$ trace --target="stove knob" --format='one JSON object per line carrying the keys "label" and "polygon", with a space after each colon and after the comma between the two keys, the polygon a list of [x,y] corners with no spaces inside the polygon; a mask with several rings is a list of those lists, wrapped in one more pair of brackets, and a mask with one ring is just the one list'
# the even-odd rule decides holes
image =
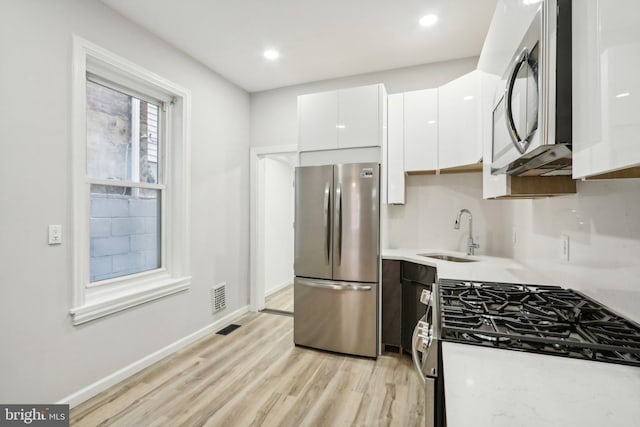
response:
{"label": "stove knob", "polygon": [[428,349],[429,345],[429,343],[427,337],[423,335],[418,336],[417,345],[417,350],[420,352],[424,352]]}
{"label": "stove knob", "polygon": [[418,334],[423,335],[428,331],[430,326],[427,322],[421,321],[419,321],[418,324]]}
{"label": "stove knob", "polygon": [[424,289],[421,294],[420,299],[421,303],[426,304],[424,305],[429,305],[432,295],[431,291]]}

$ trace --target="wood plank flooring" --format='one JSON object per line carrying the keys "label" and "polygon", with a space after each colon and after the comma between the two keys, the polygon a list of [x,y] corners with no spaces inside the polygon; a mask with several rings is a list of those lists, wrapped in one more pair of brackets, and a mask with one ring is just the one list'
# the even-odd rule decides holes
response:
{"label": "wood plank flooring", "polygon": [[270,309],[291,312],[293,312],[294,308],[294,303],[293,284],[290,285],[282,289],[266,298],[265,303],[265,308]]}
{"label": "wood plank flooring", "polygon": [[157,363],[71,410],[71,425],[78,426],[419,426],[424,425],[424,393],[409,356],[385,353],[376,360],[346,356],[293,346],[293,318],[263,313],[248,313],[235,322],[243,326],[226,336],[211,334],[179,352]]}

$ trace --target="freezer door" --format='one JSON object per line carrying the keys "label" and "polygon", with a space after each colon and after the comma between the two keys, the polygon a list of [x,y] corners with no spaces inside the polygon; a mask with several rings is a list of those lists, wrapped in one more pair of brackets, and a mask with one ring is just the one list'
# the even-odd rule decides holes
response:
{"label": "freezer door", "polygon": [[296,277],[294,281],[294,343],[315,348],[349,354],[373,357],[377,357],[377,283],[362,283],[315,280]]}
{"label": "freezer door", "polygon": [[333,166],[324,166],[302,167],[296,168],[295,194],[295,217],[294,270],[296,276],[330,279],[332,278],[331,227],[333,198]]}
{"label": "freezer door", "polygon": [[377,282],[378,272],[380,201],[379,188],[380,178],[379,165],[374,163],[334,165],[334,187],[333,238],[333,279],[342,281]]}

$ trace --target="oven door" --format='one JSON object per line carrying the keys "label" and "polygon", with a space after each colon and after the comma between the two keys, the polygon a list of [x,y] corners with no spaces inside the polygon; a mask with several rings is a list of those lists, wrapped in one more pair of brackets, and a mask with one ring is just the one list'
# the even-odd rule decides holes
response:
{"label": "oven door", "polygon": [[493,112],[492,161],[492,174],[505,173],[518,158],[540,146],[543,140],[541,134],[538,130],[542,121],[542,86],[544,78],[540,73],[543,69],[541,64],[543,49],[541,40],[542,32],[542,13],[540,8],[512,59],[504,77],[505,91]]}
{"label": "oven door", "polygon": [[412,340],[412,355],[417,373],[424,384],[425,396],[425,427],[440,427],[445,425],[444,416],[444,399],[443,380],[439,377],[440,367],[440,352],[436,303],[433,296],[437,294],[437,284],[432,285],[433,291],[423,290],[420,301],[427,305],[427,310],[414,329]]}

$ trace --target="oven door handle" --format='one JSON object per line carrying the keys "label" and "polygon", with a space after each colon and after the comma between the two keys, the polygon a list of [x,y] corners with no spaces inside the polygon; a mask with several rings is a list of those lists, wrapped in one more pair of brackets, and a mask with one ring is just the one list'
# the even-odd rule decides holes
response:
{"label": "oven door handle", "polygon": [[[513,144],[520,153],[523,155],[528,147],[527,138],[522,141],[517,131],[513,115],[512,104],[513,91],[518,73],[520,69],[528,60],[529,54],[525,47],[515,60],[515,63],[507,81],[507,88],[505,94],[505,113],[508,132],[512,140]],[[520,145],[520,141],[525,144]]]}
{"label": "oven door handle", "polygon": [[412,355],[413,361],[417,371],[417,373],[423,384],[426,379],[422,371],[421,362],[420,357],[418,353],[418,347],[422,338],[420,335],[421,326],[419,321],[414,329],[412,339]]}
{"label": "oven door handle", "polygon": [[[423,361],[421,358],[419,353],[423,353],[423,357],[426,357],[431,348],[433,341],[433,327],[428,323],[426,321],[420,320],[414,329],[412,340],[412,358],[418,374],[424,384],[426,377],[423,368]],[[422,319],[426,319],[428,314],[426,314]]]}
{"label": "oven door handle", "polygon": [[[421,302],[427,306],[425,314],[417,323],[412,336],[412,358],[418,374],[424,384],[426,377],[423,371],[421,358],[419,353],[423,353],[423,358],[427,355],[433,342],[433,326],[427,322],[429,315],[433,310],[433,300],[434,292],[427,290],[423,290],[420,299]],[[432,289],[436,286],[433,284]]]}

